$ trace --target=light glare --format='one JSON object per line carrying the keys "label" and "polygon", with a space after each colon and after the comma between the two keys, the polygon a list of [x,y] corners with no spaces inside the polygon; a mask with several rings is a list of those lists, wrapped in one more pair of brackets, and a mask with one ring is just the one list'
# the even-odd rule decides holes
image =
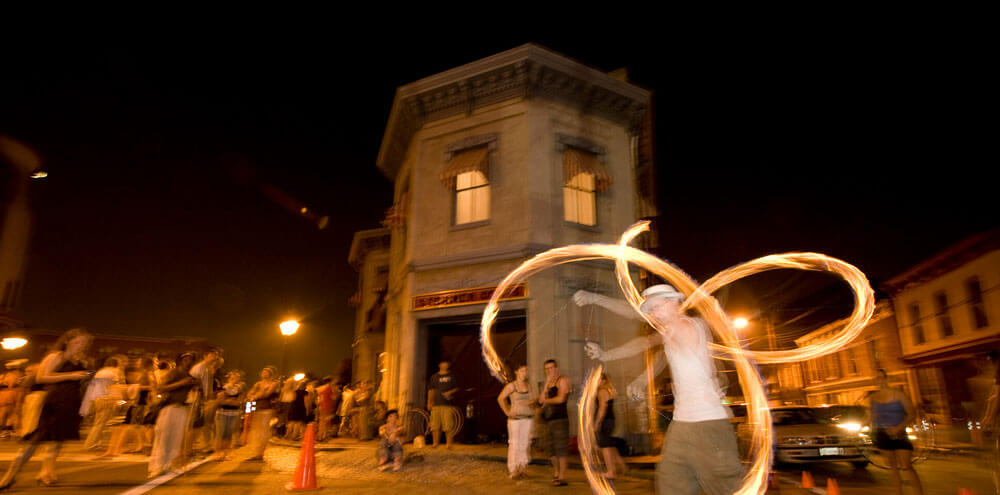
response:
{"label": "light glare", "polygon": [[22,338],[14,337],[9,337],[3,339],[0,343],[0,347],[6,350],[11,350],[20,348],[27,344],[27,340]]}
{"label": "light glare", "polygon": [[278,324],[282,334],[286,336],[292,335],[296,333],[300,325],[296,320],[288,320]]}

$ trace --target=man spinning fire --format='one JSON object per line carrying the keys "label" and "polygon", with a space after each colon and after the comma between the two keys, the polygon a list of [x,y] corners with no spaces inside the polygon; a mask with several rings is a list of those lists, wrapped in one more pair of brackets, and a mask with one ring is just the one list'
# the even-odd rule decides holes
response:
{"label": "man spinning fire", "polygon": [[[674,392],[674,415],[667,432],[656,475],[657,492],[663,494],[697,494],[701,490],[710,495],[730,495],[740,487],[742,471],[735,434],[729,420],[731,413],[721,401],[724,397],[718,382],[716,368],[709,354],[710,331],[703,319],[685,316],[679,308],[685,296],[669,285],[661,284],[647,288],[641,295],[645,298],[639,309],[654,323],[659,332],[647,337],[638,337],[615,349],[604,350],[596,343],[588,343],[585,350],[591,358],[602,361],[612,361],[636,355],[661,344],[671,369]],[[580,306],[595,304],[627,318],[641,319],[627,302],[585,291],[578,291],[574,296],[575,303]]]}

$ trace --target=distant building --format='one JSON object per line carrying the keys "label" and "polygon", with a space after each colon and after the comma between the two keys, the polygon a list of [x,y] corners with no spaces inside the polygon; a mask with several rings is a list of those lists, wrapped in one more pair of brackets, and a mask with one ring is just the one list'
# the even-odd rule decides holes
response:
{"label": "distant building", "polygon": [[940,422],[976,420],[980,418],[992,377],[992,372],[985,353],[1000,350],[1000,228],[967,238],[888,281],[884,287],[891,294],[898,322],[903,362],[914,368],[916,380],[915,401],[919,403]]}
{"label": "distant building", "polygon": [[[607,74],[530,43],[398,88],[377,161],[378,168],[394,183],[394,203],[383,223],[389,232],[388,271],[383,273],[382,230],[357,233],[350,262],[359,269],[358,320],[355,338],[358,378],[384,372],[379,395],[395,408],[426,407],[426,382],[442,359],[451,360],[462,387],[456,400],[466,414],[465,440],[505,434],[505,418],[494,400],[502,385],[488,373],[480,353],[479,324],[484,306],[498,283],[523,261],[547,249],[577,243],[611,243],[636,220],[655,215],[655,183],[651,139],[650,92],[626,82],[623,73]],[[497,348],[509,365],[527,362],[533,383],[544,381],[543,362],[553,357],[576,385],[592,365],[582,348],[588,338],[613,347],[642,332],[640,324],[615,317],[606,312],[577,310],[569,299],[578,288],[619,296],[608,265],[592,262],[570,264],[541,272],[515,288],[502,306],[495,329]],[[372,363],[380,337],[368,312],[379,305],[381,285],[385,284],[385,328],[382,360]],[[644,361],[641,357],[611,369],[617,385],[624,389],[626,377],[638,376]],[[647,423],[623,421],[625,433],[646,433],[648,418]],[[569,402],[574,409],[580,391],[578,385]],[[620,415],[626,417],[627,401],[622,401]]]}
{"label": "distant building", "polygon": [[[869,393],[877,389],[876,374],[878,369],[885,369],[892,385],[910,389],[911,379],[900,358],[901,353],[894,313],[890,301],[880,301],[871,319],[856,339],[837,352],[803,362],[783,364],[778,367],[779,391],[777,395],[784,402],[816,406],[828,404],[862,404]],[[826,325],[796,339],[795,343],[799,348],[829,339],[832,335],[842,330],[846,320],[840,320]]]}

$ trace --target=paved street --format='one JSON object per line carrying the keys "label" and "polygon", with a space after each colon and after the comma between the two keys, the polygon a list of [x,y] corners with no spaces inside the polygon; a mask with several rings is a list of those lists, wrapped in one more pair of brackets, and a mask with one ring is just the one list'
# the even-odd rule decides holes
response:
{"label": "paved street", "polygon": [[[550,469],[542,464],[529,466],[529,479],[515,482],[507,479],[502,446],[459,445],[454,451],[426,449],[418,453],[408,447],[409,462],[400,473],[375,471],[374,442],[338,441],[320,445],[316,457],[316,466],[322,493],[378,494],[399,493],[414,495],[447,493],[460,494],[550,494],[555,488],[549,486]],[[27,465],[11,493],[81,494],[167,494],[210,493],[214,495],[283,493],[285,484],[291,481],[300,450],[290,444],[271,446],[264,462],[248,461],[246,452],[237,451],[228,462],[195,462],[190,471],[171,479],[161,479],[162,484],[146,483],[146,456],[129,455],[111,460],[97,460],[77,443],[66,447],[59,464],[60,482],[56,487],[38,487],[33,479],[39,468],[38,457]],[[979,456],[941,455],[917,466],[928,495],[954,495],[959,488],[968,488],[980,495],[993,493],[989,469]],[[818,489],[808,490],[800,489],[801,469],[783,466],[780,471],[781,493],[802,494],[815,493],[824,494],[828,476],[836,478],[843,495],[888,493],[890,482],[886,471],[873,466],[863,470],[855,470],[847,463],[812,467],[811,471]],[[619,494],[653,494],[653,469],[647,464],[634,466],[617,484]],[[586,494],[590,491],[581,469],[571,469],[568,487],[560,488],[559,493]],[[17,442],[3,441],[0,445],[0,466],[5,468],[16,450]]]}

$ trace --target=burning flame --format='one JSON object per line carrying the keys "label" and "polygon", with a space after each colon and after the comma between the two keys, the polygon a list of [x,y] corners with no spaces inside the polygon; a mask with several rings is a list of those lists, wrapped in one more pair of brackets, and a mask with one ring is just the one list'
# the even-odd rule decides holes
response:
{"label": "burning flame", "polygon": [[[481,337],[484,359],[494,376],[504,382],[510,381],[492,342],[491,330],[499,311],[499,298],[511,286],[544,269],[566,263],[599,259],[609,259],[615,262],[618,283],[629,303],[644,320],[661,333],[666,332],[658,323],[638,310],[643,299],[629,276],[628,263],[634,263],[667,281],[687,296],[679,311],[696,310],[718,336],[722,344],[708,344],[716,358],[731,360],[737,371],[747,405],[749,423],[753,429],[750,451],[751,464],[737,495],[763,494],[766,490],[767,479],[772,461],[772,421],[761,379],[753,363],[785,363],[811,359],[835,352],[858,336],[874,313],[874,295],[866,276],[855,267],[840,260],[816,253],[790,253],[766,256],[728,269],[716,275],[700,286],[677,267],[648,253],[628,246],[630,241],[649,228],[649,221],[634,224],[625,232],[617,245],[603,244],[571,245],[543,252],[525,262],[512,272],[498,285],[484,311],[481,326]],[[839,275],[849,284],[855,295],[855,308],[842,330],[827,340],[797,349],[773,351],[753,351],[741,348],[736,331],[717,300],[710,295],[718,289],[740,278],[775,269],[795,269],[830,272]],[[580,448],[585,472],[594,492],[601,495],[610,495],[616,492],[594,469],[596,455],[594,430],[590,421],[601,369],[600,365],[589,377],[580,401],[579,416]]]}

